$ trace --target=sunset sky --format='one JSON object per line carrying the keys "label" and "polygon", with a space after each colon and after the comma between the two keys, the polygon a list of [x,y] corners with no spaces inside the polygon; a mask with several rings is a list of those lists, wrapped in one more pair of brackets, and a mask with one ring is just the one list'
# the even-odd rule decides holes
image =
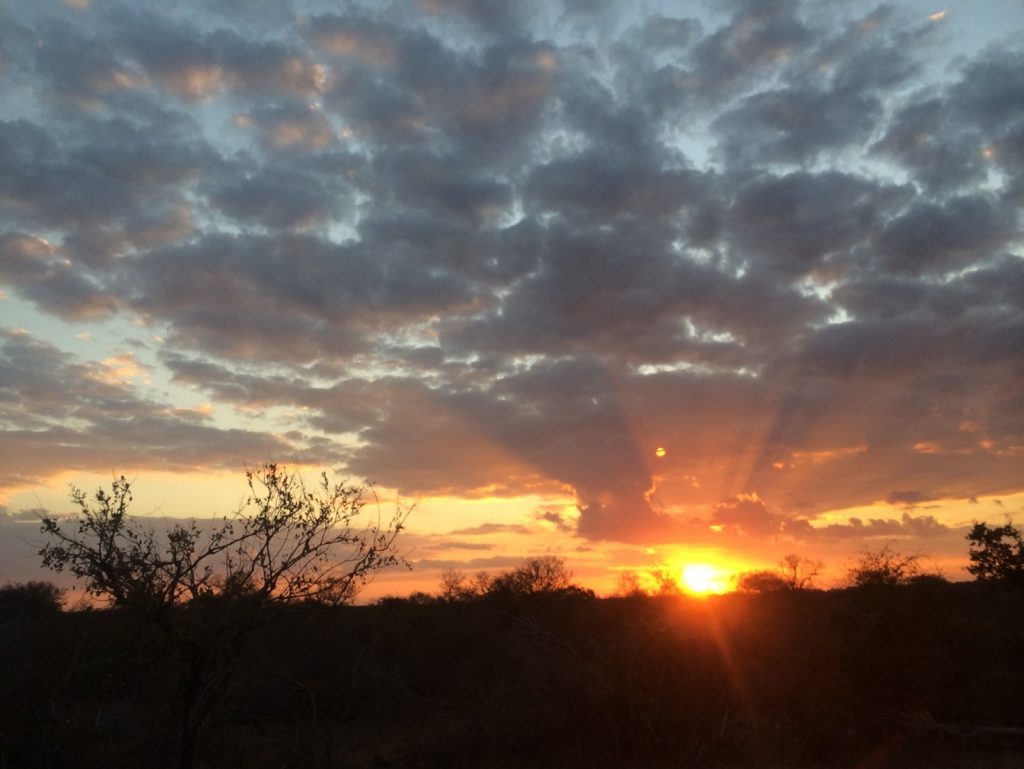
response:
{"label": "sunset sky", "polygon": [[868,3],[833,0],[674,2],[443,0],[331,3],[249,0],[165,3],[72,0],[0,6],[0,580],[38,578],[36,511],[68,512],[68,483],[92,489],[123,473],[134,479],[138,514],[205,517],[230,513],[244,494],[244,469],[268,461],[374,482],[382,505],[416,504],[402,543],[413,570],[382,575],[371,594],[434,590],[442,568],[502,570],[528,555],[563,555],[581,583],[608,593],[624,569],[709,564],[722,578],[796,553],[826,562],[824,585],[839,579],[856,552],[889,544],[963,580],[969,523],[1024,521],[1024,8],[1022,0]]}

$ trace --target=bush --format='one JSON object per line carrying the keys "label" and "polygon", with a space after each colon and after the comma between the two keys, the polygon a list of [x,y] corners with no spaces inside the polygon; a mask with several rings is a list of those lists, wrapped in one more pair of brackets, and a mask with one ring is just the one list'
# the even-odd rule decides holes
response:
{"label": "bush", "polygon": [[752,593],[764,593],[780,591],[789,589],[789,586],[783,578],[775,572],[770,570],[756,570],[742,573],[735,578],[736,589],[741,592]]}
{"label": "bush", "polygon": [[62,609],[64,595],[64,591],[50,582],[40,581],[30,581],[25,583],[10,583],[0,587],[0,619],[15,617],[20,618],[30,616],[55,613]]}

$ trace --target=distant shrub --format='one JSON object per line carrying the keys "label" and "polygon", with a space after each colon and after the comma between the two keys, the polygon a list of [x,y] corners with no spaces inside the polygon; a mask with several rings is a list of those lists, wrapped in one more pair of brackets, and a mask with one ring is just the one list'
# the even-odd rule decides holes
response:
{"label": "distant shrub", "polygon": [[735,582],[736,589],[741,592],[754,593],[764,593],[775,592],[789,589],[788,583],[778,574],[770,570],[757,570],[742,573],[736,577]]}
{"label": "distant shrub", "polygon": [[950,584],[949,580],[940,573],[922,573],[911,577],[906,580],[906,584],[915,586],[928,588],[945,586]]}
{"label": "distant shrub", "polygon": [[0,587],[0,618],[23,617],[59,612],[62,608],[64,595],[64,591],[52,583],[44,581],[30,581],[25,583],[10,583]]}

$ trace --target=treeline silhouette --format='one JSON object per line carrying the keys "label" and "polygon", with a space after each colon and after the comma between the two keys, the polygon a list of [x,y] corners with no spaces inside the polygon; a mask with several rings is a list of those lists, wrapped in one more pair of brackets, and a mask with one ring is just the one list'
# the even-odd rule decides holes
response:
{"label": "treeline silhouette", "polygon": [[655,573],[656,596],[627,579],[623,597],[601,599],[575,583],[562,558],[535,557],[502,574],[445,572],[439,593],[386,599],[365,608],[349,605],[361,585],[381,568],[403,563],[394,546],[408,510],[399,509],[389,521],[361,517],[367,490],[322,478],[315,486],[271,463],[246,474],[249,493],[237,514],[203,530],[192,520],[159,532],[128,514],[132,488],[123,477],[91,496],[74,488],[75,517],[42,517],[44,566],[73,574],[108,609],[63,612],[60,591],[40,581],[0,589],[0,767],[342,768],[372,767],[834,767],[861,766],[995,767],[1020,765],[1024,720],[1024,541],[1016,527],[976,524],[967,537],[974,584],[954,584],[921,571],[919,559],[890,549],[867,550],[851,569],[847,590],[812,590],[821,564],[791,554],[772,570],[741,574],[737,593],[700,600],[680,596],[670,570]]}
{"label": "treeline silhouette", "polygon": [[[698,599],[639,595],[599,599],[563,580],[556,561],[524,562],[524,572],[555,579],[546,591],[513,584],[474,595],[389,598],[371,606],[263,605],[232,662],[231,686],[204,717],[195,745],[197,767],[682,767],[1020,767],[1020,731],[1024,726],[1024,590],[1005,581],[874,583],[838,590],[775,590]],[[0,589],[0,756],[3,767],[160,767],[176,764],[180,676],[172,666],[173,641],[128,609],[61,611],[51,589],[36,583]]]}

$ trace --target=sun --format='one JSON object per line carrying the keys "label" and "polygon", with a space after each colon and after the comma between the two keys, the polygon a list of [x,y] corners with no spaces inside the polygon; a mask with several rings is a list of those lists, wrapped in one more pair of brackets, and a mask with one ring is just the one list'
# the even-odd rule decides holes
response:
{"label": "sun", "polygon": [[681,583],[687,592],[698,595],[705,595],[716,591],[717,587],[716,581],[717,571],[714,567],[706,564],[686,564],[682,570],[680,577]]}

